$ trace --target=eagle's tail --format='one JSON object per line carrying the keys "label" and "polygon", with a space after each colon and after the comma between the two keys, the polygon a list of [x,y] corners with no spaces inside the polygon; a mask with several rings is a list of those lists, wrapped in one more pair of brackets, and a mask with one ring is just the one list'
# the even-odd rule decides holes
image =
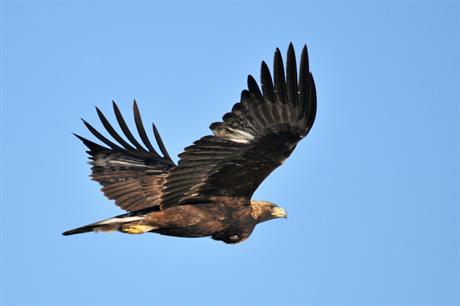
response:
{"label": "eagle's tail", "polygon": [[89,225],[88,225],[73,229],[63,232],[62,235],[67,236],[71,235],[84,233],[91,232],[106,231],[110,231],[115,230],[115,228],[111,229],[107,229],[97,225],[98,224],[91,224]]}
{"label": "eagle's tail", "polygon": [[155,207],[152,207],[138,211],[125,214],[80,227],[66,231],[62,233],[65,236],[89,232],[106,232],[119,231],[124,233],[133,234],[140,234],[156,229],[156,227],[144,223],[143,221],[145,218],[147,213],[153,210],[159,210]]}

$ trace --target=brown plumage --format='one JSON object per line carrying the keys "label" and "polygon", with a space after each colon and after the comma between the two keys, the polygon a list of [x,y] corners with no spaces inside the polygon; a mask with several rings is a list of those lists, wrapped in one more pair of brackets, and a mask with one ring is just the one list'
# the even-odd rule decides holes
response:
{"label": "brown plumage", "polygon": [[83,121],[92,134],[106,146],[102,146],[80,136],[76,135],[88,147],[92,168],[92,179],[100,183],[105,195],[128,213],[62,233],[68,235],[93,231],[117,231],[133,234],[152,232],[170,236],[189,237],[209,237],[229,243],[236,243],[247,239],[257,224],[275,218],[286,217],[285,211],[273,203],[251,200],[252,195],[265,178],[291,154],[300,140],[308,134],[314,122],[316,113],[316,91],[314,81],[309,69],[307,47],[303,47],[298,77],[294,49],[291,43],[288,49],[285,71],[280,50],[275,51],[273,80],[266,63],[262,61],[261,74],[261,90],[253,77],[248,75],[248,89],[242,91],[240,102],[234,105],[231,111],[223,116],[223,121],[211,124],[212,136],[206,136],[196,141],[179,155],[180,159],[177,165],[171,159],[155,126],[152,126],[156,142],[162,155],[155,150],[145,131],[136,101],[133,107],[135,124],[143,145],[139,143],[129,129],[117,105],[113,102],[116,119],[126,139],[118,134],[100,110],[95,108],[104,127],[117,144],[105,137],[88,123]]}

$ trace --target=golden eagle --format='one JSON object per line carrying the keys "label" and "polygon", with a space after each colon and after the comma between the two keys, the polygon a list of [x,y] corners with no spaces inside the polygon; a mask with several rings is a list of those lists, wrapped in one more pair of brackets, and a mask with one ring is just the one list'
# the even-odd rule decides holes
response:
{"label": "golden eagle", "polygon": [[247,79],[248,89],[242,90],[241,99],[223,119],[210,125],[213,135],[206,136],[196,141],[179,155],[180,161],[176,165],[166,150],[157,128],[153,124],[153,133],[162,156],[154,148],[145,131],[136,101],[133,106],[134,119],[142,144],[138,142],[128,127],[117,105],[113,103],[114,112],[119,125],[126,138],[119,135],[100,110],[95,108],[104,127],[116,143],[104,136],[88,123],[82,120],[91,133],[105,145],[105,147],[75,134],[89,149],[92,179],[100,183],[105,195],[128,213],[64,232],[63,236],[93,231],[118,231],[131,234],[138,234],[149,232],[182,237],[208,237],[228,243],[238,243],[248,238],[257,224],[268,220],[287,216],[284,209],[270,202],[251,200],[252,195],[265,178],[291,154],[300,140],[308,134],[314,122],[316,113],[316,91],[313,77],[309,70],[307,47],[302,50],[299,75],[297,75],[295,52],[291,42],[288,49],[285,71],[281,54],[278,48],[274,54],[273,80],[266,62],[261,63],[261,89],[250,74]]}

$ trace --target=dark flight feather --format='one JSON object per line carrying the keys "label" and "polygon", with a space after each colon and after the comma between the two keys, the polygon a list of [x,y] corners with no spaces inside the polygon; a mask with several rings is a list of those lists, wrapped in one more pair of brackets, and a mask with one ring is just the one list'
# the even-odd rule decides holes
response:
{"label": "dark flight feather", "polygon": [[287,98],[288,101],[293,103],[296,107],[298,104],[298,91],[297,76],[297,72],[295,54],[294,48],[292,43],[290,43],[288,48],[287,59],[286,76]]}
{"label": "dark flight feather", "polygon": [[123,149],[105,137],[101,134],[91,125],[83,119],[80,120],[82,120],[84,124],[92,134],[102,142],[110,147],[111,149],[115,150],[119,150]]}
{"label": "dark flight feather", "polygon": [[112,102],[115,115],[120,127],[125,135],[134,146],[135,146],[137,150],[147,152],[139,142],[138,142],[129,129],[117,105],[113,100]]}
{"label": "dark flight feather", "polygon": [[139,135],[141,139],[150,152],[151,153],[158,157],[160,157],[155,150],[150,142],[148,138],[142,122],[141,116],[138,108],[136,100],[134,100],[133,106],[133,110],[135,122]]}
{"label": "dark flight feather", "polygon": [[126,149],[129,150],[135,150],[135,148],[133,147],[122,138],[115,130],[106,118],[99,108],[96,107],[96,110],[99,117],[102,123],[105,128],[114,139],[119,143]]}
{"label": "dark flight feather", "polygon": [[302,51],[300,64],[299,81],[299,103],[302,107],[302,111],[299,115],[303,116],[305,115],[306,107],[306,101],[308,97],[309,99],[310,76],[309,70],[308,53],[307,46],[305,45]]}
{"label": "dark flight feather", "polygon": [[262,99],[262,94],[258,85],[256,81],[252,76],[253,75],[248,75],[247,81],[248,89],[251,93],[255,95],[257,99]]}
{"label": "dark flight feather", "polygon": [[163,142],[159,132],[154,123],[152,123],[152,128],[154,133],[155,139],[165,159],[171,162],[173,162]]}
{"label": "dark flight feather", "polygon": [[265,61],[262,61],[261,68],[261,78],[262,88],[263,94],[265,98],[266,99],[273,102],[275,101],[275,97],[273,84],[271,74],[269,69]]}
{"label": "dark flight feather", "polygon": [[284,72],[284,67],[281,53],[279,49],[277,48],[275,53],[274,60],[274,88],[277,99],[279,103],[285,104],[287,99],[286,98],[286,86]]}

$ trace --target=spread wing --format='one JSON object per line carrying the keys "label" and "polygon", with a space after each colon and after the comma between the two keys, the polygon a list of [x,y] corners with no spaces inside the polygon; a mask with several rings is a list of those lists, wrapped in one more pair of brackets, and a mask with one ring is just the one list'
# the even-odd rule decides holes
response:
{"label": "spread wing", "polygon": [[307,47],[303,48],[300,65],[299,79],[297,76],[296,61],[293,47],[290,43],[287,56],[287,66],[285,71],[280,50],[276,50],[274,58],[274,83],[266,63],[262,61],[261,74],[262,91],[252,76],[248,76],[248,90],[243,90],[240,102],[234,105],[232,111],[223,116],[223,121],[211,124],[210,128],[215,135],[201,138],[188,147],[179,155],[180,159],[178,166],[172,169],[165,180],[161,206],[165,208],[201,200],[216,196],[229,196],[250,198],[262,181],[290,155],[299,141],[308,134],[314,122],[316,113],[316,93],[314,81],[309,69]]}
{"label": "spread wing", "polygon": [[159,206],[162,187],[163,182],[169,170],[175,166],[168,153],[156,128],[152,125],[156,141],[163,156],[159,155],[150,142],[145,131],[136,101],[133,106],[135,123],[140,137],[145,147],[138,142],[129,129],[117,105],[113,101],[113,106],[117,121],[122,131],[130,143],[118,134],[100,110],[96,108],[99,117],[103,125],[112,138],[118,142],[117,144],[106,138],[87,122],[83,120],[84,124],[94,136],[108,147],[102,146],[80,136],[76,135],[89,149],[90,161],[92,173],[91,177],[103,186],[101,190],[110,199],[114,199],[117,205],[126,211],[134,211],[148,207]]}

